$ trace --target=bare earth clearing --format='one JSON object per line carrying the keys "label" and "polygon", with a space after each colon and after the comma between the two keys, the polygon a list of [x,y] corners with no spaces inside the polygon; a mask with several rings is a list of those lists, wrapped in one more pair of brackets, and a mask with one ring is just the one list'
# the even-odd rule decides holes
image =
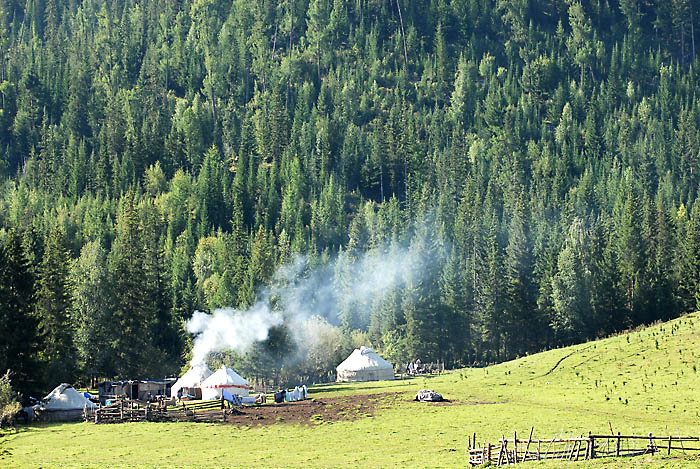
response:
{"label": "bare earth clearing", "polygon": [[[377,409],[390,407],[394,401],[398,400],[413,403],[418,406],[434,406],[438,407],[462,404],[472,405],[483,404],[493,404],[493,402],[461,402],[453,400],[446,400],[442,402],[422,403],[400,397],[401,392],[386,392],[377,394],[314,398],[309,400],[286,403],[234,408],[231,414],[227,414],[224,424],[240,426],[268,426],[282,423],[299,424],[320,424],[326,422],[353,421],[361,418],[374,416]],[[202,421],[206,421],[206,415],[210,413],[212,417],[220,417],[220,410],[197,413],[201,416]]]}

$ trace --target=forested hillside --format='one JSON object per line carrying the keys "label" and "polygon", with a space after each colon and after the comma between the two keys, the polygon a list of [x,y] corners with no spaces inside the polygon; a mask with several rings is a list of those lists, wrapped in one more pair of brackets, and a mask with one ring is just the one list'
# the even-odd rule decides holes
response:
{"label": "forested hillside", "polygon": [[[700,27],[698,0],[150,0],[0,0],[0,170],[2,177],[0,196],[0,371],[11,368],[16,386],[25,391],[76,378],[177,374],[191,348],[183,324],[195,310],[249,306],[280,266],[303,254],[308,272],[340,255],[351,262],[366,252],[399,246],[424,254],[420,281],[409,282],[370,305],[370,317],[358,316],[351,304],[329,322],[339,327],[335,354],[365,339],[392,360],[445,360],[449,366],[498,361],[561,344],[573,343],[696,309],[700,293],[700,109],[695,31]],[[271,376],[293,367],[283,359],[294,346],[283,324],[237,365]]]}

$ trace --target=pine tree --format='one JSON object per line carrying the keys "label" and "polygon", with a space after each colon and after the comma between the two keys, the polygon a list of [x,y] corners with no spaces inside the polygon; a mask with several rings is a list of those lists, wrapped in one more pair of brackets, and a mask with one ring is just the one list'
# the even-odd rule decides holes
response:
{"label": "pine tree", "polygon": [[457,366],[469,363],[470,358],[474,358],[471,347],[472,307],[469,303],[469,299],[473,293],[469,283],[464,280],[467,272],[463,269],[457,251],[453,248],[445,261],[440,280],[440,299],[445,312],[445,338],[449,344],[446,358]]}
{"label": "pine tree", "polygon": [[440,275],[439,267],[442,261],[443,254],[434,230],[428,223],[419,223],[410,247],[414,261],[406,275],[406,283],[403,293],[402,307],[406,320],[406,337],[408,353],[415,359],[420,358],[423,362],[444,359],[448,344],[441,339],[446,333],[443,307],[439,299],[440,295],[439,285]]}
{"label": "pine tree", "polygon": [[46,372],[45,383],[58,379],[62,382],[72,382],[75,376],[76,370],[73,323],[72,318],[71,290],[69,280],[70,257],[65,245],[64,234],[60,228],[55,228],[48,237],[42,263],[38,274],[36,308],[42,345],[39,356]]}
{"label": "pine tree", "polygon": [[551,321],[556,336],[560,342],[565,344],[572,343],[580,337],[589,337],[591,333],[589,325],[592,321],[590,276],[586,258],[586,233],[582,224],[581,220],[574,220],[569,230],[565,245],[559,254],[557,265],[557,272],[552,281],[552,298],[555,314]]}
{"label": "pine tree", "polygon": [[625,178],[618,203],[615,238],[617,243],[617,254],[620,264],[620,270],[622,277],[622,284],[625,292],[626,306],[632,316],[632,320],[638,324],[643,322],[643,308],[641,290],[646,277],[645,267],[646,253],[646,245],[643,237],[641,203],[637,189],[631,179],[631,174],[627,174]]}
{"label": "pine tree", "polygon": [[159,363],[160,358],[153,346],[153,338],[152,334],[154,318],[147,313],[148,309],[146,292],[143,287],[145,280],[143,234],[139,225],[139,215],[136,204],[136,195],[129,190],[121,200],[120,212],[117,219],[116,236],[109,257],[109,261],[111,281],[117,294],[114,303],[113,319],[116,325],[114,330],[115,370],[117,376],[128,378],[146,377]]}
{"label": "pine tree", "polygon": [[535,350],[537,343],[536,334],[530,335],[529,330],[542,330],[542,322],[538,316],[536,305],[536,289],[533,281],[534,259],[531,249],[532,244],[530,239],[529,226],[529,216],[521,196],[516,202],[513,214],[509,225],[508,238],[505,261],[505,276],[507,297],[506,324],[508,348],[519,355],[523,354],[527,350]]}
{"label": "pine tree", "polygon": [[35,314],[35,281],[24,251],[19,233],[12,229],[2,240],[0,247],[0,307],[3,311],[0,315],[0,370],[10,370],[14,388],[23,395],[27,395],[42,386],[38,371],[37,353],[39,346],[39,340],[37,336],[38,320]]}
{"label": "pine tree", "polygon": [[680,307],[682,312],[689,312],[695,310],[697,306],[697,299],[700,288],[700,250],[697,249],[700,244],[700,203],[695,202],[690,212],[689,220],[683,220],[686,225],[684,232],[684,238],[682,238],[682,245],[679,251],[680,257],[680,261],[681,275],[679,287],[679,295]]}

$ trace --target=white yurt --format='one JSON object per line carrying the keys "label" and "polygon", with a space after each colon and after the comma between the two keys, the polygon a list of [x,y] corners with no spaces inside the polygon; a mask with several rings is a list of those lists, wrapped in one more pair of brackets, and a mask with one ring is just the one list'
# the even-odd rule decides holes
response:
{"label": "white yurt", "polygon": [[355,349],[349,357],[337,366],[337,382],[343,382],[373,381],[384,380],[394,380],[394,374],[393,366],[369,347],[363,346],[358,349]]}
{"label": "white yurt", "polygon": [[244,397],[248,397],[250,387],[249,382],[239,375],[233,370],[227,367],[223,366],[201,383],[202,395],[202,400],[220,399],[224,390],[228,390],[231,394],[235,394]]}
{"label": "white yurt", "polygon": [[38,420],[47,421],[73,421],[82,419],[84,410],[90,411],[94,411],[97,406],[77,391],[70,384],[64,383],[58,386],[43,399],[43,404],[35,406],[34,410]]}
{"label": "white yurt", "polygon": [[202,382],[210,376],[212,375],[212,372],[205,363],[200,365],[192,366],[187,372],[174,383],[171,389],[171,397],[178,397],[178,391],[184,388],[190,389],[193,388],[199,388]]}

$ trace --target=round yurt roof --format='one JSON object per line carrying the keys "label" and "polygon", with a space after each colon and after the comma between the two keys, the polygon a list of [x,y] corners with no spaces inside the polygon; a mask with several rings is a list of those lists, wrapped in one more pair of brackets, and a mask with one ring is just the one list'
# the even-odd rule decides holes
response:
{"label": "round yurt roof", "polygon": [[174,383],[171,389],[171,396],[176,396],[179,389],[186,387],[190,388],[195,387],[200,387],[202,382],[212,375],[212,372],[205,363],[201,365],[193,366],[181,377]]}
{"label": "round yurt roof", "polygon": [[338,372],[345,371],[377,370],[384,369],[393,370],[393,366],[387,361],[380,356],[372,349],[362,345],[360,348],[356,349],[336,368]]}
{"label": "round yurt roof", "polygon": [[248,388],[249,382],[239,375],[233,370],[225,366],[223,366],[201,383],[201,388],[208,388],[231,387],[239,386]]}
{"label": "round yurt roof", "polygon": [[62,383],[44,398],[45,404],[42,406],[44,410],[54,411],[63,410],[83,410],[86,406],[90,409],[95,408],[95,404],[86,398],[80,393],[73,388],[70,384]]}

